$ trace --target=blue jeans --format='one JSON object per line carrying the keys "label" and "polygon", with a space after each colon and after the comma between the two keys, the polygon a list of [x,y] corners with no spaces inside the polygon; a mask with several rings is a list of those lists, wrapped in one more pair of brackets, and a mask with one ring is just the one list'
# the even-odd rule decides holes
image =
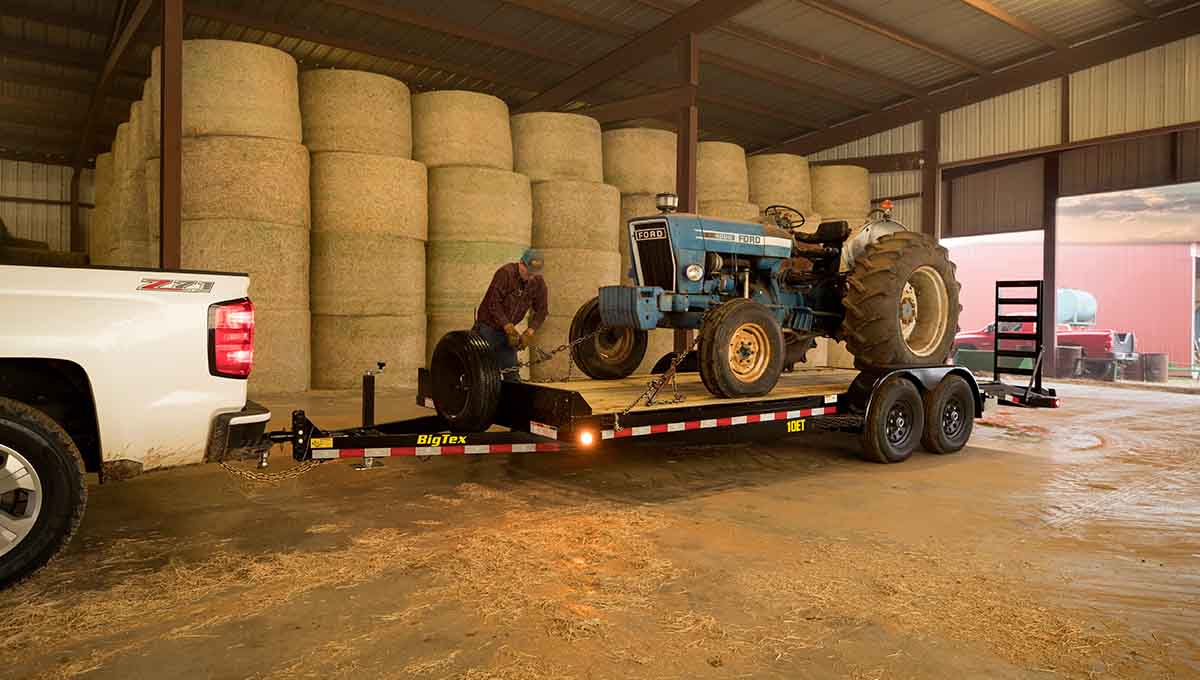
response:
{"label": "blue jeans", "polygon": [[[509,345],[506,333],[502,330],[498,330],[483,322],[476,322],[473,330],[481,335],[495,354],[500,369],[511,368],[518,364],[517,351]],[[513,382],[519,381],[519,375],[515,372],[503,373],[503,380]]]}

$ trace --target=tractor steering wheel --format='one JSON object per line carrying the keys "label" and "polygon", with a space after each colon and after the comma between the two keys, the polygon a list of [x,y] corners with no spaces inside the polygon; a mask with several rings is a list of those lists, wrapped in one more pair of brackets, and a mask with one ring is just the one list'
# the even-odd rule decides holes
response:
{"label": "tractor steering wheel", "polygon": [[[789,206],[780,204],[773,204],[764,209],[764,214],[772,219],[776,225],[785,230],[791,230],[803,227],[806,223],[806,217],[798,210]],[[798,217],[799,221],[794,221],[789,215],[789,213]]]}

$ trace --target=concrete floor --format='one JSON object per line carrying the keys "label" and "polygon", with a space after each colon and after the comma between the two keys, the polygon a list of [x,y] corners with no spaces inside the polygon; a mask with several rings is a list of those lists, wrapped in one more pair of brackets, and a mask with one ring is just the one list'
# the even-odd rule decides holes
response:
{"label": "concrete floor", "polygon": [[[92,489],[90,509],[74,545],[50,569],[0,599],[0,676],[7,678],[445,678],[515,680],[618,678],[1200,678],[1200,397],[1068,384],[1058,413],[992,409],[966,451],[943,457],[920,453],[903,465],[881,466],[858,461],[853,438],[832,435],[770,443],[627,449],[608,453],[391,461],[382,471],[356,472],[344,463],[326,465],[274,487],[241,484],[216,465],[176,470]],[[343,394],[270,402],[279,417],[299,402],[322,424],[349,426],[357,416],[356,400]],[[416,411],[403,397],[382,400],[380,417],[400,417]]]}

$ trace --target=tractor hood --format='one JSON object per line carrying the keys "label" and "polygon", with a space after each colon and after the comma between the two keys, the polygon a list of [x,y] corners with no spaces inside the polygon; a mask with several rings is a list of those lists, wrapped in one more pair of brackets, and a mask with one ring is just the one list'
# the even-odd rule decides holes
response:
{"label": "tractor hood", "polygon": [[630,237],[634,247],[641,240],[661,238],[668,234],[675,250],[763,257],[787,258],[791,256],[792,240],[782,231],[772,234],[767,234],[767,227],[759,223],[703,217],[694,214],[674,213],[630,220]]}

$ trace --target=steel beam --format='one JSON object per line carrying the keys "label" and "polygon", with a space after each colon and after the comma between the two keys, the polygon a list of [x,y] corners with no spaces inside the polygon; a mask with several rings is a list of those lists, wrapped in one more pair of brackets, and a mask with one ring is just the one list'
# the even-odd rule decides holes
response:
{"label": "steel beam", "polygon": [[182,73],[184,9],[182,0],[161,0],[160,22],[162,39],[160,78],[161,106],[160,134],[161,142],[159,195],[160,267],[164,269],[180,269],[181,263],[182,162]]}
{"label": "steel beam", "polygon": [[1156,12],[1140,0],[1117,0],[1121,3],[1140,16],[1146,18],[1153,18],[1157,16]]}
{"label": "steel beam", "polygon": [[987,0],[962,0],[960,1],[1032,38],[1045,45],[1057,49],[1064,49],[1069,46],[1065,41],[1035,25],[1031,22],[1015,15]]}
{"label": "steel beam", "polygon": [[[697,106],[693,103],[678,110],[676,122],[677,129],[676,192],[678,199],[678,209],[683,212],[693,213],[698,212],[697,179],[697,168],[699,133],[699,119]],[[678,45],[678,75],[680,84],[694,88],[699,86],[700,79],[698,34],[692,32],[685,35]],[[678,354],[689,352],[693,343],[693,334],[691,330],[675,329],[673,333],[673,351]]]}
{"label": "steel beam", "polygon": [[940,237],[939,228],[939,218],[941,210],[941,186],[942,182],[940,167],[940,114],[931,114],[922,121],[922,152],[924,157],[922,171],[922,232],[936,239]]}
{"label": "steel beam", "polygon": [[1056,355],[1057,343],[1056,339],[1057,235],[1056,205],[1060,186],[1059,156],[1055,154],[1046,157],[1044,164],[1043,268],[1043,315],[1039,322],[1042,331],[1044,355],[1042,363],[1044,373],[1052,377],[1056,375]]}
{"label": "steel beam", "polygon": [[683,85],[677,87],[650,93],[586,108],[574,112],[596,118],[601,124],[644,118],[661,117],[668,114],[673,116],[682,108],[693,106],[696,99],[696,87],[691,85]]}
{"label": "steel beam", "polygon": [[922,170],[925,154],[919,151],[841,159],[814,161],[810,161],[810,166],[835,165],[855,165],[863,167],[874,173]]}
{"label": "steel beam", "polygon": [[675,44],[690,34],[705,30],[733,16],[760,0],[700,0],[694,4],[670,17],[644,34],[638,36],[560,82],[519,107],[518,112],[558,109],[581,95],[647,61],[671,50]]}

